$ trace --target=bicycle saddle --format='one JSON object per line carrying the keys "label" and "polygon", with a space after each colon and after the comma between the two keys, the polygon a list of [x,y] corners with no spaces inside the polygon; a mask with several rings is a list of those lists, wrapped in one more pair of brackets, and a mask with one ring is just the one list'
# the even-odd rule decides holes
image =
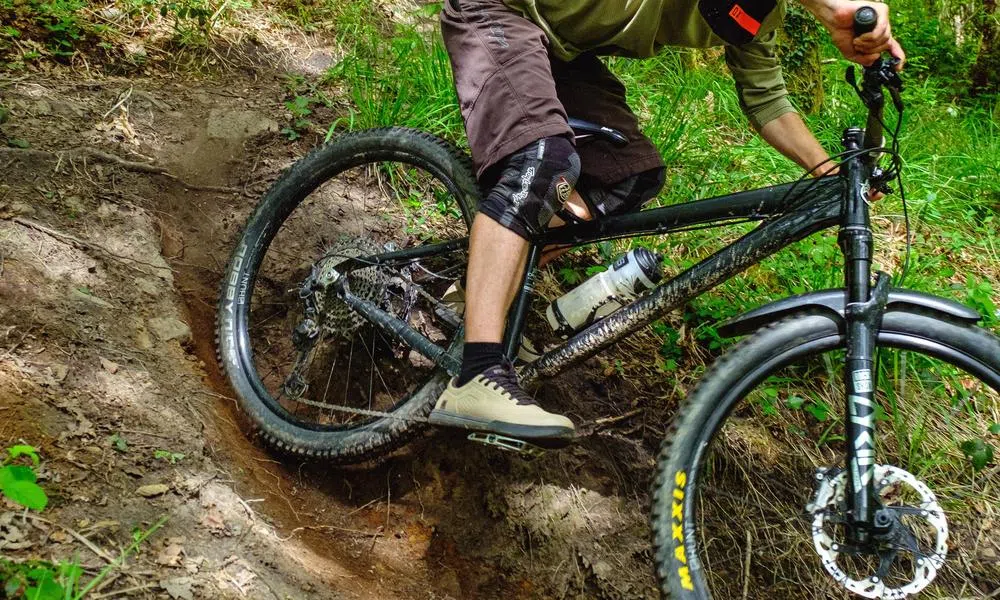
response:
{"label": "bicycle saddle", "polygon": [[605,140],[618,147],[626,145],[629,141],[627,137],[619,131],[590,122],[575,118],[569,118],[568,123],[577,138],[582,138],[592,136]]}

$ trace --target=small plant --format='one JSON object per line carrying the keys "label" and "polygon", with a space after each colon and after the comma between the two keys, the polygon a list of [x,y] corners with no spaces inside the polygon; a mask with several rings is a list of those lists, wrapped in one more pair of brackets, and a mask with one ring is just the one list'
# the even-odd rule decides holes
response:
{"label": "small plant", "polygon": [[63,561],[56,563],[44,561],[31,561],[17,563],[0,558],[0,592],[3,598],[22,598],[26,600],[81,600],[110,576],[113,571],[121,569],[128,557],[139,552],[139,548],[146,539],[161,528],[169,517],[164,516],[147,529],[137,527],[132,530],[132,543],[121,552],[118,557],[105,566],[102,570],[84,585],[81,581],[84,571],[76,561]]}
{"label": "small plant", "polygon": [[40,561],[30,561],[23,563],[15,563],[0,559],[0,591],[10,598],[24,598],[28,600],[56,600],[77,599],[81,596],[71,594],[78,586],[79,579],[83,574],[82,568],[75,562],[61,562],[56,564]]}
{"label": "small plant", "polygon": [[307,117],[312,114],[310,106],[314,100],[308,96],[296,95],[293,99],[285,102],[285,106],[291,114],[292,121],[290,125],[285,127],[281,131],[291,142],[300,138],[302,133],[314,125]]}
{"label": "small plant", "polygon": [[[986,439],[977,438],[964,441],[959,444],[959,448],[969,461],[975,471],[980,471],[993,461],[995,456],[995,451],[993,445]],[[1000,436],[1000,423],[993,423],[988,429],[989,434],[993,436]]]}
{"label": "small plant", "polygon": [[185,458],[185,454],[159,449],[154,452],[154,459],[168,462],[171,464],[175,464]]}
{"label": "small plant", "polygon": [[108,438],[109,444],[117,451],[125,454],[128,450],[128,442],[121,434],[115,433]]}
{"label": "small plant", "polygon": [[[37,478],[35,469],[40,463],[36,448],[26,445],[16,445],[7,449],[7,455],[0,464],[0,494],[10,500],[27,508],[39,511],[43,510],[48,504],[48,498],[43,489],[36,484]],[[31,464],[27,465],[14,463],[23,462],[23,459],[29,459]]]}

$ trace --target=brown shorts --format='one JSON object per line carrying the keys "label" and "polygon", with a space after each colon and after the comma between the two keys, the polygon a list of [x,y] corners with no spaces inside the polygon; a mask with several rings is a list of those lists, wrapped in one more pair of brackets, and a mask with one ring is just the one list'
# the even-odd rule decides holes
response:
{"label": "brown shorts", "polygon": [[570,62],[559,61],[549,54],[547,37],[540,28],[498,0],[446,0],[441,14],[442,33],[451,61],[456,88],[477,175],[482,178],[488,169],[512,153],[532,142],[545,137],[573,134],[567,124],[567,115],[620,130],[631,142],[619,149],[604,140],[588,139],[577,141],[577,151],[581,160],[581,176],[605,185],[613,184],[638,173],[663,166],[662,158],[653,144],[640,132],[637,119],[626,103],[625,88],[595,55],[586,54]]}

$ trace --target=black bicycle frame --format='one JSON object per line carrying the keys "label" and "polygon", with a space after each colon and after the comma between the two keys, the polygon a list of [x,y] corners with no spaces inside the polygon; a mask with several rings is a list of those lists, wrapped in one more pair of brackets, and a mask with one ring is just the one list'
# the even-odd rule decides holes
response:
{"label": "black bicycle frame", "polygon": [[[882,99],[879,93],[877,101],[869,103],[868,133],[856,128],[845,129],[842,143],[849,154],[838,175],[785,184],[553,228],[532,240],[519,292],[510,310],[503,346],[509,359],[516,356],[533,290],[533,277],[543,249],[548,246],[579,246],[610,239],[658,235],[691,228],[715,227],[737,222],[762,221],[758,227],[624,307],[580,331],[526,367],[520,373],[522,382],[527,386],[542,376],[550,377],[591,356],[791,244],[821,230],[840,224],[838,242],[845,258],[847,360],[845,369],[846,405],[847,468],[850,496],[848,531],[850,544],[863,545],[879,530],[875,526],[877,505],[872,478],[874,470],[874,364],[876,335],[888,293],[888,278],[880,277],[873,296],[871,286],[872,239],[867,194],[881,140]],[[409,325],[372,302],[350,294],[346,277],[339,278],[344,300],[388,334],[402,340],[454,376],[459,368],[458,343],[448,350],[437,345]],[[350,260],[337,267],[341,274],[370,265],[397,265],[467,247],[468,238],[454,240]]]}
{"label": "black bicycle frame", "polygon": [[[504,344],[508,356],[513,358],[519,345],[533,288],[533,275],[543,248],[551,245],[580,246],[610,239],[657,235],[694,227],[714,227],[736,222],[763,221],[759,226],[736,241],[659,286],[647,295],[576,334],[525,368],[521,374],[522,381],[528,385],[542,375],[551,376],[603,349],[796,241],[836,224],[840,219],[846,195],[842,177],[825,177],[763,188],[554,228],[532,240],[520,290],[512,304]],[[337,285],[343,286],[344,300],[391,336],[400,339],[453,375],[457,373],[457,357],[434,343],[408,324],[373,303],[348,293],[346,277],[340,277]],[[372,265],[401,265],[417,259],[456,251],[467,246],[468,238],[462,238],[345,261],[337,268],[341,274]]]}

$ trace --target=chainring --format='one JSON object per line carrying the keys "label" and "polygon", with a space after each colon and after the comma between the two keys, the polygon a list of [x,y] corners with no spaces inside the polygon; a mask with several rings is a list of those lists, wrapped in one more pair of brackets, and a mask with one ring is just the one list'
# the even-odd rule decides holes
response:
{"label": "chainring", "polygon": [[[838,563],[838,558],[848,551],[835,541],[832,526],[846,514],[847,472],[841,469],[818,473],[819,484],[811,503],[806,507],[812,518],[812,530],[815,548],[827,572],[844,588],[861,597],[884,600],[901,600],[916,594],[929,585],[945,562],[947,547],[948,528],[945,514],[930,488],[907,471],[890,465],[874,465],[874,475],[878,492],[897,487],[905,487],[921,498],[917,507],[885,507],[916,517],[930,525],[934,532],[933,548],[914,556],[914,573],[909,583],[893,587],[874,575],[860,579],[853,579]],[[908,549],[895,549],[899,551],[913,551]]]}

